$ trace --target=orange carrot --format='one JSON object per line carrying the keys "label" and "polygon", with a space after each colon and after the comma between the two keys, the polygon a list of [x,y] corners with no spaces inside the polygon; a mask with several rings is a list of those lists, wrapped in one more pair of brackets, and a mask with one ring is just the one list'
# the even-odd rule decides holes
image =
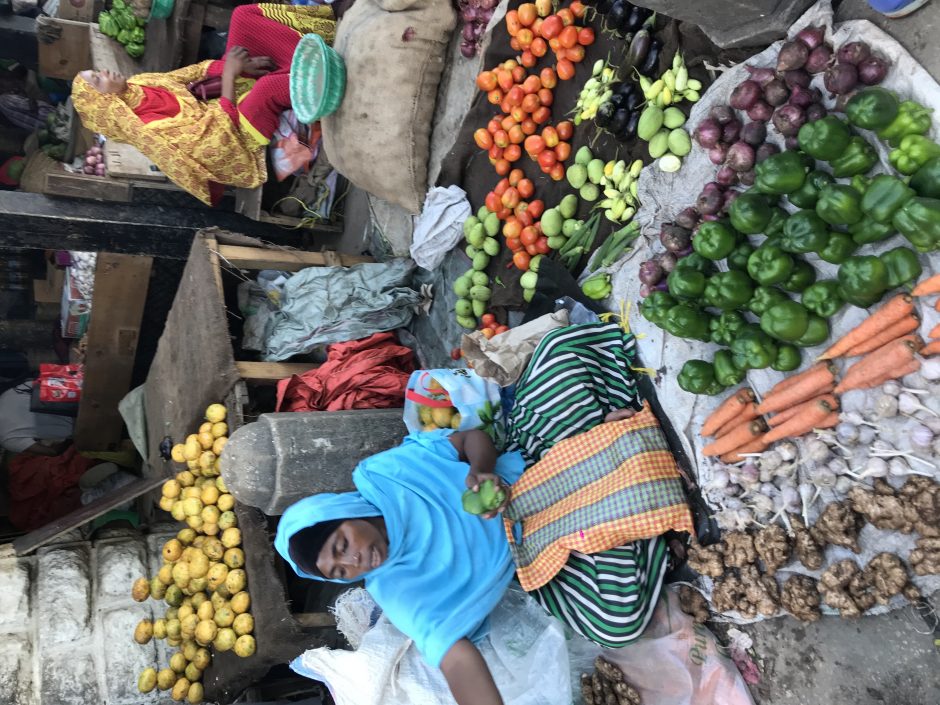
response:
{"label": "orange carrot", "polygon": [[845,374],[835,390],[839,394],[852,389],[867,389],[878,385],[886,379],[893,379],[897,377],[898,371],[909,364],[914,358],[914,353],[923,346],[923,341],[917,336],[904,336],[869,353],[847,369]]}
{"label": "orange carrot", "polygon": [[797,382],[773,394],[768,395],[758,407],[758,411],[762,414],[781,411],[795,405],[819,395],[830,392],[834,383],[834,366],[829,364],[813,369],[812,373],[804,376]]}
{"label": "orange carrot", "polygon": [[723,437],[705,446],[701,452],[706,456],[719,456],[740,447],[757,439],[767,430],[767,424],[761,419],[756,419],[745,424],[740,425]]}
{"label": "orange carrot", "polygon": [[853,347],[865,341],[870,337],[877,334],[898,320],[911,314],[913,310],[912,296],[905,294],[899,294],[894,297],[855,328],[850,331],[819,357],[825,360],[840,357]]}
{"label": "orange carrot", "polygon": [[[866,340],[855,346],[845,353],[845,357],[852,357],[866,354],[906,334],[913,332],[919,327],[920,321],[915,314],[901,319],[896,322],[877,334],[873,335]],[[940,332],[940,326],[938,326],[936,331]]]}
{"label": "orange carrot", "polygon": [[769,444],[784,438],[801,436],[811,430],[833,413],[833,408],[826,402],[821,400],[813,403],[803,412],[782,423],[764,435],[763,440]]}
{"label": "orange carrot", "polygon": [[930,356],[940,354],[940,340],[935,340],[928,344],[919,351],[922,356]]}
{"label": "orange carrot", "polygon": [[927,279],[923,280],[916,285],[912,292],[912,295],[917,297],[940,293],[940,274],[935,274]]}
{"label": "orange carrot", "polygon": [[940,338],[940,324],[936,325],[930,332],[928,337],[931,339],[935,339]]}
{"label": "orange carrot", "polygon": [[760,453],[769,445],[762,439],[758,439],[720,456],[721,462],[728,463],[735,463],[746,459],[743,454]]}
{"label": "orange carrot", "polygon": [[736,427],[742,424],[753,420],[759,416],[756,403],[752,401],[746,404],[742,412],[723,425],[714,435],[717,439],[725,435]]}
{"label": "orange carrot", "polygon": [[712,436],[723,425],[740,414],[746,404],[753,401],[755,397],[753,391],[746,387],[739,390],[730,396],[723,402],[719,406],[706,420],[703,425],[700,432],[700,436]]}
{"label": "orange carrot", "polygon": [[831,394],[826,394],[814,398],[773,415],[769,420],[768,424],[771,428],[776,427],[795,416],[808,410],[816,401],[824,401],[830,405],[833,409],[837,409],[839,405],[837,398]]}
{"label": "orange carrot", "polygon": [[938,311],[940,311],[940,299],[939,297],[935,304],[935,309]]}
{"label": "orange carrot", "polygon": [[776,393],[791,386],[805,377],[826,366],[827,362],[821,362],[800,373],[787,377],[772,388],[765,397]]}

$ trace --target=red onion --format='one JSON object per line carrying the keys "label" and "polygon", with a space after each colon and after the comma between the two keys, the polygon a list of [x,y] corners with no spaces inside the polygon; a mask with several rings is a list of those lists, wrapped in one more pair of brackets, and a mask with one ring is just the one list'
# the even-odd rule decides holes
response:
{"label": "red onion", "polygon": [[643,284],[654,285],[663,279],[664,271],[657,261],[651,260],[647,260],[640,265],[638,273],[638,278]]}
{"label": "red onion", "polygon": [[799,69],[805,65],[810,50],[808,46],[802,42],[797,41],[787,42],[782,46],[778,56],[776,71],[781,72]]}
{"label": "red onion", "polygon": [[725,186],[732,186],[736,184],[738,180],[737,172],[729,166],[722,166],[717,172],[715,177],[718,182]]}
{"label": "red onion", "polygon": [[686,248],[681,251],[676,253],[677,257],[681,260],[683,258],[691,254],[694,251],[690,244],[690,246]]}
{"label": "red onion", "polygon": [[759,84],[752,80],[746,80],[737,86],[732,93],[729,102],[732,108],[743,110],[749,109],[753,104],[757,100],[761,97],[761,90]]}
{"label": "red onion", "polygon": [[860,83],[867,85],[875,85],[881,83],[884,79],[888,70],[888,66],[886,62],[877,56],[871,56],[858,63],[857,67],[858,79]]}
{"label": "red onion", "polygon": [[824,81],[825,87],[833,94],[844,94],[854,89],[858,82],[858,73],[855,65],[844,63],[838,63],[827,70],[825,74]]}
{"label": "red onion", "polygon": [[755,183],[756,179],[756,175],[753,169],[739,174],[739,180],[741,184],[747,186],[751,186]]}
{"label": "red onion", "polygon": [[480,14],[477,9],[471,6],[467,6],[466,8],[461,11],[461,17],[462,21],[466,24],[471,24],[479,18]]}
{"label": "red onion", "polygon": [[756,163],[760,163],[772,155],[779,153],[779,149],[774,143],[766,143],[757,147],[755,158]]}
{"label": "red onion", "polygon": [[662,253],[656,256],[655,259],[666,273],[672,272],[676,266],[677,258],[675,254],[671,252],[665,252],[667,253]]}
{"label": "red onion", "polygon": [[486,22],[477,22],[473,24],[474,33],[474,37],[478,44],[480,39],[484,33],[486,29]]}
{"label": "red onion", "polygon": [[710,182],[703,190],[698,197],[695,206],[696,210],[702,215],[704,220],[708,216],[717,214],[721,208],[723,201],[723,193],[718,183]]}
{"label": "red onion", "polygon": [[83,173],[90,175],[94,175],[95,171],[95,167],[87,164],[83,167]]}
{"label": "red onion", "polygon": [[660,235],[660,241],[667,251],[674,252],[679,252],[690,244],[690,232],[684,228],[672,223],[665,223],[661,226]]}
{"label": "red onion", "polygon": [[757,68],[749,65],[745,65],[746,70],[749,72],[751,80],[757,83],[761,87],[775,78],[775,74],[773,70],[769,68]]}
{"label": "red onion", "polygon": [[97,158],[93,155],[88,155],[85,159],[85,164],[92,167],[96,165],[97,163]]}
{"label": "red onion", "polygon": [[462,40],[460,46],[460,51],[462,55],[466,58],[473,58],[476,54],[477,49],[476,44],[472,41]]}
{"label": "red onion", "polygon": [[652,292],[650,285],[642,284],[639,289],[639,295],[641,298],[645,298],[649,296]]}
{"label": "red onion", "polygon": [[764,100],[770,105],[775,107],[781,105],[787,101],[790,92],[784,82],[780,78],[776,78],[764,85]]}
{"label": "red onion", "polygon": [[[662,281],[652,287],[652,291],[668,291],[668,285],[666,281]],[[684,249],[691,251],[691,247],[689,247]]]}
{"label": "red onion", "polygon": [[498,4],[499,0],[477,0],[479,8],[490,11],[490,15],[492,12]]}
{"label": "red onion", "polygon": [[719,141],[721,137],[721,128],[717,122],[710,118],[706,118],[699,123],[694,132],[694,136],[699,145],[707,149],[715,146]]}
{"label": "red onion", "polygon": [[773,123],[775,128],[784,136],[795,136],[806,120],[805,112],[801,107],[791,104],[787,104],[776,111],[773,117]]}
{"label": "red onion", "polygon": [[810,53],[804,68],[808,73],[813,74],[821,73],[828,67],[832,60],[832,50],[827,46],[824,45],[814,48]]}
{"label": "red onion", "polygon": [[703,222],[712,222],[720,220],[718,213],[713,214],[707,214],[702,216]]}
{"label": "red onion", "polygon": [[763,144],[766,139],[767,130],[766,129],[766,122],[762,121],[754,121],[748,123],[742,128],[740,137],[745,142],[755,148]]}
{"label": "red onion", "polygon": [[709,117],[719,125],[723,125],[735,118],[735,112],[729,105],[714,105],[709,112]]}
{"label": "red onion", "polygon": [[797,85],[793,90],[790,97],[790,103],[804,108],[819,100],[820,97],[815,89],[808,89]]}
{"label": "red onion", "polygon": [[724,125],[722,129],[722,142],[726,144],[732,144],[737,141],[738,141],[742,125],[741,121],[734,119]]}
{"label": "red onion", "polygon": [[823,44],[825,37],[825,28],[821,26],[809,26],[800,31],[796,36],[796,39],[802,42],[811,50],[816,48]]}
{"label": "red onion", "polygon": [[870,55],[870,48],[865,42],[859,41],[844,44],[838,49],[837,58],[838,62],[852,65],[856,65],[865,59]]}
{"label": "red onion", "polygon": [[729,148],[726,159],[726,164],[737,172],[747,171],[753,168],[755,160],[755,152],[752,146],[743,141],[738,141]]}
{"label": "red onion", "polygon": [[784,80],[787,86],[791,89],[796,86],[808,87],[812,79],[812,78],[808,72],[802,69],[797,70],[784,72]]}
{"label": "red onion", "polygon": [[678,214],[675,219],[676,224],[688,230],[693,229],[699,220],[699,213],[692,207],[687,207]]}
{"label": "red onion", "polygon": [[785,146],[786,150],[794,151],[799,149],[799,141],[797,135],[792,135],[785,138]]}
{"label": "red onion", "polygon": [[715,145],[708,150],[708,155],[709,159],[713,164],[720,165],[724,162],[727,150],[727,146],[719,143]]}
{"label": "red onion", "polygon": [[736,190],[729,190],[724,194],[722,210],[726,214],[730,206],[741,194],[741,192]]}
{"label": "red onion", "polygon": [[463,40],[469,42],[473,41],[476,37],[475,38],[474,28],[473,24],[464,24],[461,33]]}
{"label": "red onion", "polygon": [[747,112],[748,116],[751,120],[765,122],[771,119],[774,109],[768,103],[763,100],[757,100]]}
{"label": "red onion", "polygon": [[96,176],[102,176],[102,177],[106,175],[106,166],[102,163],[100,163],[95,166],[94,171]]}
{"label": "red onion", "polygon": [[812,104],[805,109],[807,122],[813,122],[827,116],[828,111],[823,104],[817,102]]}

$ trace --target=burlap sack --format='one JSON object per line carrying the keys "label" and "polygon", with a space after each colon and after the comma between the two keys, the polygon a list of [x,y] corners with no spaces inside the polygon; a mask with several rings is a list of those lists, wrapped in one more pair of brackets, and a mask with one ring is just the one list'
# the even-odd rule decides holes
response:
{"label": "burlap sack", "polygon": [[444,0],[357,0],[339,23],[334,49],[345,59],[347,75],[345,96],[339,110],[321,121],[324,146],[335,168],[357,186],[412,213],[419,213],[427,191],[429,147],[436,96],[444,65],[445,52],[457,19],[451,3]]}

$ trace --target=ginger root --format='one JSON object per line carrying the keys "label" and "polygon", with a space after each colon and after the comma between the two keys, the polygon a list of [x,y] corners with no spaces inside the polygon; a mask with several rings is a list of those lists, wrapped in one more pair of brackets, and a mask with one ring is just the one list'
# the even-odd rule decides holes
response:
{"label": "ginger root", "polygon": [[707,602],[699,591],[687,585],[682,585],[679,589],[678,593],[680,608],[684,612],[692,616],[695,622],[700,624],[705,622],[709,619],[710,615]]}
{"label": "ginger root", "polygon": [[897,496],[891,487],[885,483],[887,490],[878,486],[875,491],[870,491],[858,486],[853,487],[848,494],[848,500],[853,510],[864,517],[867,521],[877,528],[885,530],[896,531],[907,534],[912,532],[919,517],[911,503]]}
{"label": "ginger root", "polygon": [[745,600],[745,588],[740,576],[733,572],[729,572],[715,582],[712,597],[712,603],[716,611],[720,612],[737,611],[747,618],[754,618],[757,613],[756,608]]}
{"label": "ginger root", "polygon": [[916,547],[911,553],[908,560],[916,575],[921,575],[940,574],[940,538],[934,537],[922,537],[916,541]]}
{"label": "ginger root", "polygon": [[775,579],[769,575],[761,575],[756,566],[750,565],[742,570],[742,579],[744,586],[746,600],[751,603],[759,614],[770,617],[777,613],[779,605],[779,590]]}
{"label": "ginger root", "polygon": [[852,618],[857,617],[874,605],[875,599],[870,592],[870,584],[865,575],[853,559],[845,559],[828,567],[823,573],[817,585],[817,590],[821,593],[823,601],[829,606],[838,610],[843,618]]}
{"label": "ginger root", "polygon": [[776,574],[776,570],[788,562],[791,552],[791,543],[784,529],[778,525],[772,525],[758,531],[753,542],[758,556],[763,563],[766,574],[772,576]]}
{"label": "ginger root", "polygon": [[914,529],[924,537],[932,538],[940,537],[940,484],[927,477],[911,475],[898,492],[898,495],[907,501],[912,509],[916,514]]}
{"label": "ginger root", "polygon": [[814,525],[810,530],[813,538],[820,546],[831,544],[848,548],[855,553],[860,553],[860,547],[858,543],[858,534],[864,522],[863,518],[852,510],[848,502],[832,502],[826,506]]}
{"label": "ginger root", "polygon": [[783,586],[780,597],[781,605],[792,615],[803,622],[812,622],[817,620],[821,617],[820,604],[820,598],[816,582],[813,578],[799,574],[794,574],[789,577]]}
{"label": "ginger root", "polygon": [[730,531],[725,533],[723,538],[724,554],[724,564],[728,567],[742,568],[756,562],[757,558],[753,535],[743,531]]}
{"label": "ginger root", "polygon": [[824,560],[824,547],[817,543],[799,515],[791,513],[790,520],[794,533],[794,550],[801,563],[810,570],[816,570],[822,567]]}
{"label": "ginger root", "polygon": [[687,552],[687,564],[700,575],[716,578],[721,577],[725,571],[723,560],[724,550],[722,543],[706,546],[702,546],[693,540]]}
{"label": "ginger root", "polygon": [[887,604],[893,595],[902,594],[911,602],[918,600],[921,596],[919,591],[910,581],[906,568],[898,556],[885,551],[874,556],[865,569],[866,580],[871,584],[873,596],[878,603]]}

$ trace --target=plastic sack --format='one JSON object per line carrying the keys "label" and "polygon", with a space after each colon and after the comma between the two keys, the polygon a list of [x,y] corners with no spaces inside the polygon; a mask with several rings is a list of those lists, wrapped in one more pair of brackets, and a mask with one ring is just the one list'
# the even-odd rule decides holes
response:
{"label": "plastic sack", "polygon": [[[455,703],[441,671],[428,665],[408,638],[398,630],[383,616],[363,637],[359,648],[354,651],[320,648],[307,651],[291,663],[291,668],[301,675],[326,683],[337,705],[451,705]],[[506,705],[571,705],[570,672],[564,634],[560,624],[541,609],[534,600],[518,589],[510,588],[490,616],[491,632],[478,645]]]}
{"label": "plastic sack", "polygon": [[456,429],[461,431],[479,429],[486,432],[499,448],[505,437],[505,422],[500,397],[500,387],[492,381],[486,380],[469,368],[418,370],[411,374],[406,387],[403,417],[406,426],[411,433],[443,427],[454,428],[449,423],[446,427],[443,422],[448,419],[453,419],[453,413],[445,412],[444,417],[436,416],[438,409],[455,409],[460,417]]}
{"label": "plastic sack", "polygon": [[446,256],[463,238],[463,224],[469,217],[472,211],[465,192],[458,186],[452,185],[445,188],[436,186],[428,193],[421,213],[416,220],[410,252],[415,262],[425,270],[432,271],[438,268]]}
{"label": "plastic sack", "polygon": [[[750,693],[741,675],[731,660],[719,653],[714,635],[703,625],[696,624],[690,616],[681,611],[676,592],[665,590],[647,628],[636,642],[619,649],[605,649],[575,634],[569,639],[568,650],[571,659],[572,683],[579,690],[578,674],[593,671],[593,661],[598,655],[621,668],[627,680],[639,690],[644,705],[754,705]],[[573,701],[582,703],[579,691]]]}

